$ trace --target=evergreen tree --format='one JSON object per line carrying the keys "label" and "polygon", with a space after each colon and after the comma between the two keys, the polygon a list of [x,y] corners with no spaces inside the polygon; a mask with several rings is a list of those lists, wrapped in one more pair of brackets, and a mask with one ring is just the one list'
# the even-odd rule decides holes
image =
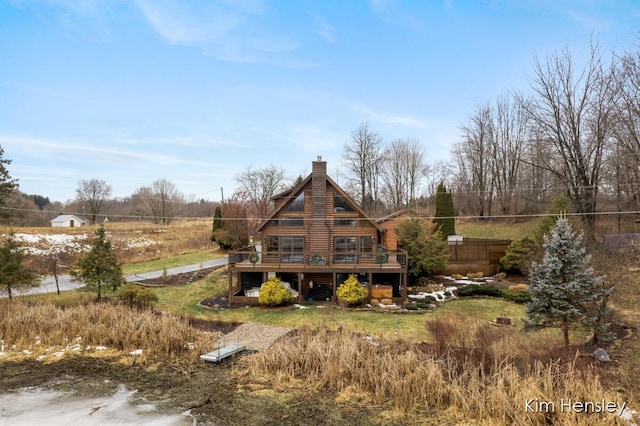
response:
{"label": "evergreen tree", "polygon": [[20,289],[38,286],[40,285],[40,281],[37,276],[23,266],[24,253],[20,244],[14,237],[13,230],[6,237],[4,244],[0,245],[0,290],[7,292],[9,299],[12,299],[13,291]]}
{"label": "evergreen tree", "polygon": [[87,288],[97,293],[97,299],[100,300],[103,287],[115,291],[125,283],[120,263],[118,263],[116,254],[113,250],[111,244],[106,238],[106,234],[103,225],[96,230],[91,250],[81,256],[77,263],[77,269],[71,273],[74,280],[83,282]]}
{"label": "evergreen tree", "polygon": [[563,214],[571,211],[571,202],[567,196],[563,194],[561,194],[553,198],[551,205],[546,212],[547,213],[540,221],[538,227],[534,232],[534,238],[541,246],[544,241],[544,236],[548,234],[555,225],[558,218]]}
{"label": "evergreen tree", "polygon": [[603,287],[604,276],[595,277],[593,268],[589,265],[590,257],[582,246],[582,235],[574,234],[567,219],[561,216],[557,221],[549,236],[544,237],[544,254],[542,263],[532,263],[529,291],[533,300],[527,305],[528,327],[539,328],[558,326],[562,328],[565,346],[569,344],[569,329],[572,324],[582,324],[594,330],[594,342],[606,331],[606,325],[601,323],[607,299],[613,289]]}
{"label": "evergreen tree", "polygon": [[454,215],[455,215],[453,203],[452,192],[447,191],[443,181],[441,181],[437,188],[436,197],[435,223],[438,225],[443,239],[447,239],[448,236],[455,234],[455,224]]}
{"label": "evergreen tree", "polygon": [[446,242],[442,240],[440,233],[435,226],[428,221],[421,219],[409,219],[399,223],[396,228],[396,232],[399,245],[402,249],[407,251],[408,277],[410,281],[415,282],[422,276],[430,275],[438,272],[442,270],[446,267],[450,254]]}
{"label": "evergreen tree", "polygon": [[217,206],[214,213],[213,223],[212,227],[212,231],[211,240],[214,241],[216,240],[216,232],[223,227],[222,216],[222,211],[220,206]]}
{"label": "evergreen tree", "polygon": [[4,158],[3,159],[4,151],[1,145],[0,148],[0,217],[8,216],[3,208],[5,204],[7,197],[11,194],[14,189],[18,187],[17,180],[13,179],[9,174],[7,167],[12,161]]}

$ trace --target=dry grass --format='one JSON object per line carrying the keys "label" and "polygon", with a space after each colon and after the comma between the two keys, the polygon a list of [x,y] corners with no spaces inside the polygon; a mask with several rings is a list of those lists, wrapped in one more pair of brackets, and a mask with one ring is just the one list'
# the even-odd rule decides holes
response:
{"label": "dry grass", "polygon": [[45,304],[31,304],[19,300],[9,301],[3,298],[0,302],[0,340],[5,350],[19,353],[26,351],[48,356],[55,352],[70,350],[77,352],[94,352],[99,345],[125,353],[142,350],[143,359],[150,357],[195,362],[200,354],[213,349],[213,343],[218,336],[203,333],[189,326],[188,321],[168,315],[163,315],[147,310],[137,310],[115,303],[90,303],[62,308],[49,303]]}
{"label": "dry grass", "polygon": [[[145,262],[172,257],[201,250],[212,249],[214,245],[210,242],[211,226],[211,220],[206,218],[200,219],[184,219],[165,226],[140,221],[128,222],[110,222],[104,225],[107,232],[107,237],[112,244],[121,262],[128,264]],[[0,236],[12,230],[17,234],[26,234],[40,237],[39,241],[27,245],[36,250],[31,252],[27,251],[25,258],[29,268],[35,272],[42,274],[51,274],[50,258],[57,253],[63,253],[61,264],[63,268],[73,263],[82,251],[81,246],[88,248],[98,225],[91,225],[78,228],[24,227],[9,228],[5,226],[0,228]],[[50,237],[55,235],[76,236],[78,244],[57,245]]]}
{"label": "dry grass", "polygon": [[[485,424],[517,424],[522,425],[551,424],[623,424],[619,417],[610,414],[561,412],[559,405],[563,398],[581,401],[624,401],[617,393],[604,389],[599,380],[597,368],[576,358],[562,359],[544,351],[551,342],[541,345],[546,336],[535,339],[504,329],[478,327],[472,328],[458,326],[456,331],[448,330],[459,347],[449,344],[424,348],[401,341],[376,339],[341,328],[336,330],[303,328],[293,335],[278,342],[268,351],[247,358],[235,369],[235,375],[246,383],[262,381],[263,385],[279,389],[302,387],[308,392],[332,391],[337,394],[337,401],[356,406],[368,405],[391,406],[399,412],[419,411],[443,414],[453,421],[478,422]],[[557,403],[556,412],[526,412],[526,400],[535,399]],[[350,400],[346,394],[355,395]]]}

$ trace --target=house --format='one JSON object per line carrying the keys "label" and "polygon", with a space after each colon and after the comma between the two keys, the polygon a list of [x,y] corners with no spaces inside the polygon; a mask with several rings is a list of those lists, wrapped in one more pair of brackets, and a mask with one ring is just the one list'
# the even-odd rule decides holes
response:
{"label": "house", "polygon": [[272,276],[277,276],[290,288],[297,301],[335,300],[336,289],[352,274],[357,275],[359,280],[367,289],[368,299],[383,297],[399,302],[406,300],[407,259],[405,251],[391,250],[381,245],[383,230],[326,174],[327,164],[319,158],[312,163],[312,173],[294,188],[277,196],[277,205],[273,214],[259,225],[257,239],[261,244],[229,252],[229,299],[231,303],[257,303],[260,286]]}
{"label": "house", "polygon": [[50,221],[52,227],[80,227],[84,223],[81,219],[74,215],[60,215]]}
{"label": "house", "polygon": [[[450,254],[447,267],[441,272],[446,275],[459,274],[465,275],[470,272],[481,272],[486,276],[493,275],[499,271],[500,258],[504,256],[507,247],[511,244],[511,240],[502,240],[471,238],[466,238],[457,234],[448,236],[447,241]],[[377,220],[377,224],[383,229],[382,244],[392,250],[399,248],[395,228],[401,221],[421,217],[405,209],[390,214]]]}
{"label": "house", "polygon": [[405,209],[390,214],[384,217],[377,219],[376,223],[383,231],[381,244],[392,250],[396,250],[398,247],[397,235],[395,231],[396,226],[403,220],[406,220],[416,216],[409,211]]}

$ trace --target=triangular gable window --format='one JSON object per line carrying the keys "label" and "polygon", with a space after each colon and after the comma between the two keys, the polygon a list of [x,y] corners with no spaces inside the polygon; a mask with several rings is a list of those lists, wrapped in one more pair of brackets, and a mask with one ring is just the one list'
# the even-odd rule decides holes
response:
{"label": "triangular gable window", "polygon": [[334,191],[333,199],[334,203],[334,212],[353,212],[355,211],[346,201],[341,195]]}
{"label": "triangular gable window", "polygon": [[304,212],[304,202],[305,198],[304,196],[304,192],[301,192],[296,198],[292,200],[289,204],[284,207],[283,211],[288,212]]}

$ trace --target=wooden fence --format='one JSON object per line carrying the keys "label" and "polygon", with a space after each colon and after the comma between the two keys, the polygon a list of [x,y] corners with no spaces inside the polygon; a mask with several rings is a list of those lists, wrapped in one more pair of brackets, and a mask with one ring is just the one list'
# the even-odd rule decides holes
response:
{"label": "wooden fence", "polygon": [[465,238],[461,241],[455,242],[449,244],[450,256],[448,266],[445,271],[446,274],[455,273],[465,274],[469,272],[482,272],[486,275],[491,275],[497,273],[500,258],[504,256],[506,249],[512,241],[508,240],[483,239],[475,238]]}

